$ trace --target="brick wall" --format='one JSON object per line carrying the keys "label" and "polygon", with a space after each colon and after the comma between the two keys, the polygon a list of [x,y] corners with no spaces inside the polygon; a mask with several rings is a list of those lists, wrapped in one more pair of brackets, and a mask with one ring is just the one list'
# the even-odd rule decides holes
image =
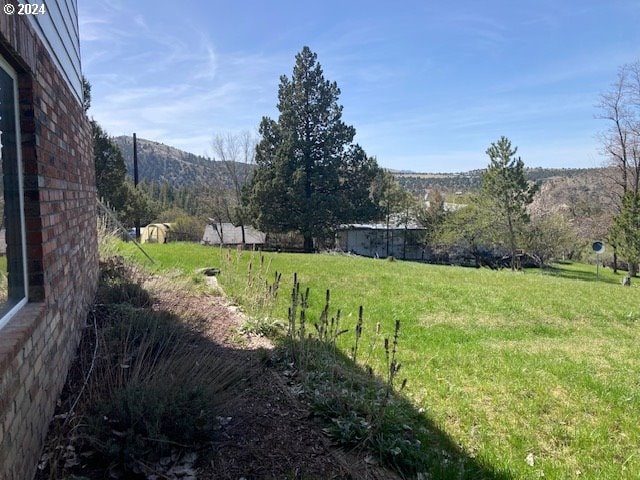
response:
{"label": "brick wall", "polygon": [[[0,53],[18,72],[20,116],[25,195],[25,211],[30,303],[0,331],[0,480],[25,480],[33,477],[56,400],[61,390],[94,294],[97,281],[97,250],[95,204],[96,194],[89,125],[80,103],[55,67],[44,46],[25,17],[0,14]],[[7,2],[0,1],[0,8]]]}

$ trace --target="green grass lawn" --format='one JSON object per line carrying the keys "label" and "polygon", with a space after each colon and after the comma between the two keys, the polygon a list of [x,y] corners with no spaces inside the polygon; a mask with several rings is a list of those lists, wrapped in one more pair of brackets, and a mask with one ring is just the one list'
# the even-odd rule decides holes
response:
{"label": "green grass lawn", "polygon": [[[640,291],[635,284],[630,288],[620,287],[621,274],[615,275],[608,269],[601,269],[596,282],[596,267],[576,264],[556,265],[551,270],[520,273],[386,261],[334,255],[270,254],[265,254],[262,270],[269,281],[275,271],[282,272],[283,280],[274,315],[285,319],[294,271],[304,287],[311,287],[311,306],[319,314],[327,287],[332,291],[332,306],[340,308],[345,326],[354,326],[359,305],[365,306],[364,350],[378,321],[386,335],[391,335],[396,318],[402,323],[398,357],[403,365],[401,376],[408,378],[407,396],[426,417],[476,461],[510,478],[638,479],[640,473]],[[242,302],[247,302],[246,274],[251,260],[253,274],[260,269],[260,256],[198,245],[178,244],[144,246],[162,270],[178,269],[190,275],[198,267],[217,266],[223,269],[219,279],[228,294]],[[142,261],[142,256],[129,244],[120,245],[120,253]],[[384,354],[379,346],[372,356],[379,374],[383,371]],[[353,339],[352,332],[342,337],[341,347],[347,352]]]}

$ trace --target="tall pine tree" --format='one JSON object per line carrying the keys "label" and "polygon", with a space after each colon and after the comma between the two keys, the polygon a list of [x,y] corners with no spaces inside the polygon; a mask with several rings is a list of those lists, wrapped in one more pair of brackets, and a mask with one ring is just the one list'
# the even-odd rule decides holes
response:
{"label": "tall pine tree", "polygon": [[342,106],[337,103],[340,91],[336,83],[325,79],[316,55],[307,46],[297,55],[292,77],[282,76],[280,81],[277,106],[280,113],[277,121],[267,117],[263,117],[259,131],[261,139],[256,149],[256,169],[247,192],[249,206],[258,226],[267,231],[282,232],[296,230],[303,235],[305,252],[313,251],[313,237],[325,237],[337,224],[358,221],[366,221],[376,217],[378,213],[370,194],[370,186],[379,169],[374,158],[368,157],[362,148],[352,143],[356,130],[342,121]]}
{"label": "tall pine tree", "polygon": [[524,169],[524,163],[520,157],[515,157],[518,147],[512,147],[510,140],[503,136],[489,147],[486,152],[490,159],[490,163],[482,176],[482,183],[481,198],[492,211],[494,220],[496,241],[507,245],[511,252],[511,269],[516,270],[516,255],[524,224],[528,222],[527,206],[532,202],[534,196],[538,189],[538,185],[529,183],[525,178]]}
{"label": "tall pine tree", "polygon": [[616,245],[623,257],[627,260],[629,276],[633,276],[637,270],[637,266],[640,261],[640,195],[628,190],[622,197],[622,204],[620,213],[615,217],[611,229],[611,236],[616,239],[617,245]]}

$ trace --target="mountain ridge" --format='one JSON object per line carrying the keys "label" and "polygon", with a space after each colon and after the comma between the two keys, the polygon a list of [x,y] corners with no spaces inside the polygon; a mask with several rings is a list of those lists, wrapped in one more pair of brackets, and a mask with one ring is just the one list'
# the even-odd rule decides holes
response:
{"label": "mountain ridge", "polygon": [[[223,162],[190,153],[162,143],[137,137],[139,181],[166,183],[176,187],[200,187],[213,184],[232,187],[233,182],[228,169]],[[112,139],[122,151],[128,175],[133,179],[133,140],[131,136],[121,135]],[[241,170],[245,168],[253,169],[252,165],[238,163],[237,167]]]}
{"label": "mountain ridge", "polygon": [[[138,150],[139,176],[140,180],[161,182],[166,181],[176,186],[196,186],[205,182],[223,179],[228,176],[227,169],[222,162],[182,150],[163,143],[142,138],[137,138]],[[447,190],[465,189],[472,190],[479,187],[481,176],[484,169],[476,169],[464,172],[420,172],[392,169],[386,169],[406,188],[416,194],[425,193],[417,191],[435,188]],[[573,168],[556,168],[534,167],[526,169],[527,179],[534,181],[544,181],[551,178],[591,175],[599,175],[605,171],[607,167]],[[131,136],[123,135],[112,138],[119,147],[123,154],[128,174],[133,178],[133,140]],[[242,168],[254,168],[254,166],[241,163]]]}

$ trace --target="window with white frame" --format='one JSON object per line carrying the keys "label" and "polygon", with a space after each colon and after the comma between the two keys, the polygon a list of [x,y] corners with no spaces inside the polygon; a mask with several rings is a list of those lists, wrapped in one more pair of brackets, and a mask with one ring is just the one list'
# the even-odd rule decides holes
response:
{"label": "window with white frame", "polygon": [[0,220],[0,329],[4,326],[27,301],[27,281],[25,229],[23,195],[23,182],[18,115],[17,74],[0,56],[0,190],[0,197],[2,216]]}

